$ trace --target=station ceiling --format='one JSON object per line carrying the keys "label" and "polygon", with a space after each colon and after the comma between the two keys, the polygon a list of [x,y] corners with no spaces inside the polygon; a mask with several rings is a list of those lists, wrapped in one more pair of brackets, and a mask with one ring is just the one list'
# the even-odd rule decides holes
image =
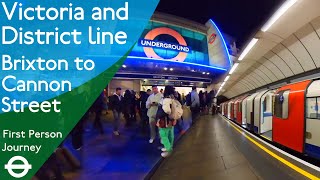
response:
{"label": "station ceiling", "polygon": [[[268,30],[264,32],[260,30],[252,38],[258,39],[258,41],[240,63],[238,67],[230,77],[221,90],[221,94],[229,98],[234,97],[247,92],[284,79],[296,75],[309,71],[314,70],[320,67],[320,0],[298,0],[295,4],[282,15]],[[248,43],[252,40],[249,38]]]}

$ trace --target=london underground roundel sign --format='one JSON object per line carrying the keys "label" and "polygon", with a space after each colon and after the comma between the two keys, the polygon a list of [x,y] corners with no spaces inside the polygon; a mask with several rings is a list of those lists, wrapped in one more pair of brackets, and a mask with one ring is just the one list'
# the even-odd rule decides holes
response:
{"label": "london underground roundel sign", "polygon": [[[161,27],[152,30],[148,32],[144,38],[139,41],[139,45],[143,46],[144,50],[145,53],[148,58],[163,59],[167,60],[183,62],[186,58],[190,49],[187,45],[187,44],[184,38],[176,31],[172,29],[165,27]],[[168,58],[161,57],[155,52],[154,48],[158,48],[171,50],[180,52],[175,56],[175,57],[167,59]],[[160,35],[167,35],[171,36],[177,40],[178,44],[170,43],[169,42],[155,41],[155,38]]]}

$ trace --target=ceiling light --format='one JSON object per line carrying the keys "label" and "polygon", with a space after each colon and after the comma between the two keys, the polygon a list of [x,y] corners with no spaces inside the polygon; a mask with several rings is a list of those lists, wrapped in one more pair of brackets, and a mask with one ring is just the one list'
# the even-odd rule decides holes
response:
{"label": "ceiling light", "polygon": [[210,75],[209,71],[207,74],[208,75]]}
{"label": "ceiling light", "polygon": [[164,70],[168,70],[169,69],[165,67]]}
{"label": "ceiling light", "polygon": [[190,70],[193,72],[195,72],[195,70]]}
{"label": "ceiling light", "polygon": [[122,65],[123,69],[124,68],[128,67],[126,65]]}
{"label": "ceiling light", "polygon": [[231,69],[229,73],[230,75],[235,71],[239,64],[240,63],[235,63]]}
{"label": "ceiling light", "polygon": [[243,59],[249,52],[257,42],[259,40],[257,38],[253,38],[244,50],[238,59],[239,61],[243,60]]}
{"label": "ceiling light", "polygon": [[173,68],[170,68],[170,71],[173,71]]}
{"label": "ceiling light", "polygon": [[266,32],[280,17],[293,5],[298,1],[296,0],[288,0],[284,2],[281,6],[272,16],[267,22],[261,29],[261,31]]}
{"label": "ceiling light", "polygon": [[229,74],[224,80],[225,83],[230,77]]}
{"label": "ceiling light", "polygon": [[206,74],[204,71],[202,74]]}
{"label": "ceiling light", "polygon": [[224,86],[226,82],[223,82],[220,87],[223,87]]}

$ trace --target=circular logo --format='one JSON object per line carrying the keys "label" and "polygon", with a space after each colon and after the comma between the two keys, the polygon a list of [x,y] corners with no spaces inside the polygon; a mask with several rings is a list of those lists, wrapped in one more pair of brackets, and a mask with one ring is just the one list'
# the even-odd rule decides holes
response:
{"label": "circular logo", "polygon": [[213,44],[215,41],[217,35],[213,33],[209,38],[209,44]]}
{"label": "circular logo", "polygon": [[[32,165],[28,163],[28,162],[24,157],[20,156],[15,156],[11,158],[5,166],[4,168],[8,170],[8,173],[12,176],[16,178],[21,178],[25,176],[32,167]],[[16,161],[20,161],[24,164],[12,164]],[[16,173],[12,170],[24,170],[20,173]]]}
{"label": "circular logo", "polygon": [[[157,36],[165,34],[165,35],[169,35],[173,37],[177,40],[179,44],[183,46],[187,46],[187,44],[184,38],[176,31],[169,28],[163,27],[159,27],[161,28],[157,28],[150,31],[146,34],[145,39],[150,40],[154,40]],[[144,52],[145,52],[147,57],[149,58],[164,59],[155,53],[154,49],[151,47],[144,47]],[[186,59],[187,55],[187,53],[185,52],[179,52],[178,55],[170,59],[166,59],[168,60],[177,61],[183,62]]]}
{"label": "circular logo", "polygon": [[279,99],[281,103],[284,102],[284,96],[282,94]]}

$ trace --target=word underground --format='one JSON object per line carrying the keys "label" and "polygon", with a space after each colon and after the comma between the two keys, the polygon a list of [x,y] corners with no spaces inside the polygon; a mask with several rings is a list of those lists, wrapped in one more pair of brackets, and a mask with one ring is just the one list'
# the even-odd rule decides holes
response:
{"label": "word underground", "polygon": [[143,40],[140,40],[139,45],[146,47],[151,47],[167,49],[183,52],[189,53],[188,52],[190,51],[189,47],[175,44],[165,42],[149,40],[145,39],[141,39]]}
{"label": "word underground", "polygon": [[[39,29],[35,31],[25,31],[22,27],[18,28],[10,26],[2,26],[2,44],[14,44],[14,43],[30,45],[36,43],[41,45],[46,44],[81,44],[80,36],[83,34],[77,30],[60,32],[58,27],[50,31],[43,31]],[[23,20],[31,21],[36,20],[44,21],[65,20],[71,20],[81,21],[85,19],[84,15],[85,13],[83,8],[79,7],[73,8],[71,2],[68,7],[64,7],[59,9],[51,7],[47,9],[39,5],[35,7],[30,7],[24,8],[22,4],[15,2],[10,9],[5,2],[2,2],[2,7],[8,20],[11,21],[15,15],[18,16],[18,20],[22,21]],[[111,32],[101,32],[100,27],[94,28],[89,25],[88,33],[88,40],[90,44],[114,44],[114,42],[121,45],[126,44],[127,36],[126,32],[120,31],[116,32],[115,34]],[[95,7],[92,10],[92,14],[91,18],[96,21],[103,20],[115,20],[117,19],[121,21],[128,20],[129,9],[128,8],[128,2],[125,2],[125,5],[116,10],[110,7],[103,8]]]}

